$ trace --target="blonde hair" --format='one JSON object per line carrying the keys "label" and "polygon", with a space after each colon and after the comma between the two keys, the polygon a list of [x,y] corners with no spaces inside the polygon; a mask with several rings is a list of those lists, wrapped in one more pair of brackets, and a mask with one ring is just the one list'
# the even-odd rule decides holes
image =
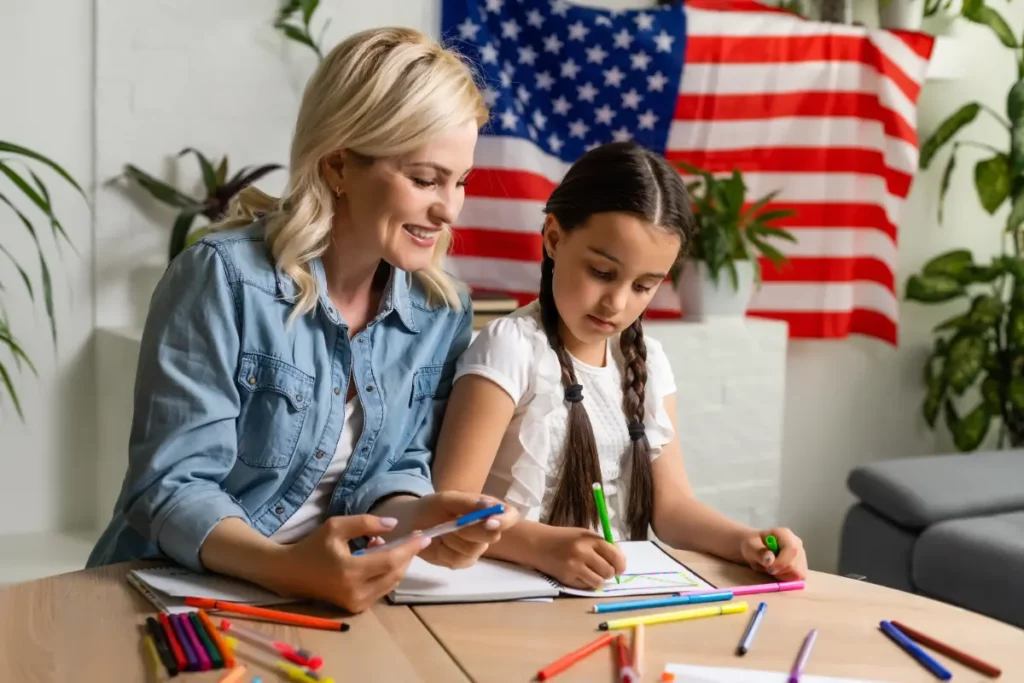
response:
{"label": "blonde hair", "polygon": [[[302,98],[292,142],[288,193],[279,200],[251,186],[238,193],[229,206],[228,217],[212,229],[223,229],[248,224],[262,214],[267,216],[267,241],[278,268],[293,279],[298,289],[293,317],[315,309],[318,286],[308,263],[322,254],[329,244],[333,224],[334,196],[321,171],[320,160],[341,149],[374,159],[399,156],[420,147],[435,135],[474,119],[482,127],[490,114],[468,64],[460,56],[413,29],[390,27],[356,32],[326,55],[308,82]],[[422,283],[431,304],[444,303],[457,310],[461,309],[460,287],[440,266],[452,240],[448,227],[436,242],[430,266],[414,273]]]}

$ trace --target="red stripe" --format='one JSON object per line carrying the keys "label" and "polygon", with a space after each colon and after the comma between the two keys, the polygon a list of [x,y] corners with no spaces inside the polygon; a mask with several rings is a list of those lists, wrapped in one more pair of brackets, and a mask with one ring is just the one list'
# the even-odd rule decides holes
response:
{"label": "red stripe", "polygon": [[674,121],[757,121],[764,124],[774,118],[803,116],[814,117],[855,117],[870,121],[879,121],[888,136],[902,139],[917,147],[917,134],[915,128],[902,119],[897,113],[881,105],[876,95],[852,92],[807,91],[792,93],[774,93],[770,92],[747,95],[678,95],[674,116]]}
{"label": "red stripe", "polygon": [[686,46],[686,64],[777,64],[807,62],[855,62],[874,67],[879,74],[890,79],[912,102],[916,102],[920,93],[921,86],[911,78],[876,45],[866,36],[845,36],[825,33],[818,35],[772,35],[764,37],[719,35],[709,36],[688,36]]}
{"label": "red stripe", "polygon": [[871,148],[827,147],[750,147],[733,150],[667,150],[665,156],[670,161],[682,161],[713,173],[728,172],[737,169],[744,173],[761,172],[854,173],[880,176],[884,178],[888,192],[902,200],[908,195],[913,179],[912,175],[886,165],[884,155],[879,150]]}
{"label": "red stripe", "polygon": [[890,29],[889,32],[896,37],[920,57],[925,60],[930,60],[936,41],[935,37],[929,34],[923,32],[897,29]]}
{"label": "red stripe", "polygon": [[542,255],[542,237],[539,230],[535,233],[514,232],[487,228],[478,228],[455,226],[453,230],[454,236],[450,253],[455,256],[481,257],[530,262],[539,262]]}
{"label": "red stripe", "polygon": [[[790,337],[796,339],[831,339],[844,338],[854,334],[860,334],[877,338],[894,346],[898,343],[897,327],[895,322],[879,312],[867,309],[856,308],[846,312],[766,311],[750,310],[747,316],[779,320],[788,323]],[[514,297],[520,306],[526,305],[537,298],[536,292],[516,292],[473,287],[474,292],[493,292]],[[645,318],[652,320],[666,320],[679,319],[682,315],[676,311],[661,309],[648,309]]]}
{"label": "red stripe", "polygon": [[467,196],[494,198],[511,198],[525,200],[546,201],[556,184],[541,174],[522,170],[495,169],[489,168],[478,168],[473,170],[466,183]]}
{"label": "red stripe", "polygon": [[792,12],[776,7],[763,4],[754,0],[687,0],[686,4],[687,8],[714,11],[730,11],[757,12],[785,14],[795,17],[800,17]]}
{"label": "red stripe", "polygon": [[865,256],[856,257],[789,257],[789,264],[784,264],[779,268],[766,258],[759,258],[764,282],[843,282],[868,281],[877,283],[894,292],[895,277],[889,266],[876,258]]}

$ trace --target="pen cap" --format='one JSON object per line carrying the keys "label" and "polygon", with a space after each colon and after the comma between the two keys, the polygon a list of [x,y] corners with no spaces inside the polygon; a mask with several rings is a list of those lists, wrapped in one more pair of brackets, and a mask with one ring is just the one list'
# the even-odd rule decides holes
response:
{"label": "pen cap", "polygon": [[728,614],[744,612],[748,609],[748,603],[744,601],[731,603],[721,607],[722,614]]}

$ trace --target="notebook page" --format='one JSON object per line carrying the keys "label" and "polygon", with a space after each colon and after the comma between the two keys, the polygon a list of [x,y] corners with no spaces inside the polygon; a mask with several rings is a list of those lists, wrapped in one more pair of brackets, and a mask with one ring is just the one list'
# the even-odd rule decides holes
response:
{"label": "notebook page", "polygon": [[502,600],[514,597],[540,597],[557,595],[557,590],[549,581],[529,568],[506,562],[485,558],[479,560],[472,566],[462,569],[452,569],[436,566],[416,556],[410,564],[408,571],[393,595],[398,599],[404,596],[428,597],[435,601],[483,600],[487,599]]}
{"label": "notebook page", "polygon": [[[775,671],[676,664],[668,663],[664,670],[675,674],[675,683],[787,683],[789,676],[788,672]],[[886,683],[884,681],[811,675],[805,673],[800,676],[801,683]]]}
{"label": "notebook page", "polygon": [[651,541],[623,541],[615,545],[626,555],[626,570],[619,578],[622,583],[617,583],[614,578],[607,580],[602,588],[596,591],[581,590],[563,587],[562,592],[571,595],[587,597],[609,597],[618,596],[667,594],[715,588],[709,584]]}
{"label": "notebook page", "polygon": [[[183,567],[162,567],[131,570],[133,575],[159,594],[176,598],[182,598],[190,596],[258,605],[283,604],[295,600],[283,597],[254,584],[233,578],[215,574],[197,573]],[[168,604],[179,601],[168,600]]]}

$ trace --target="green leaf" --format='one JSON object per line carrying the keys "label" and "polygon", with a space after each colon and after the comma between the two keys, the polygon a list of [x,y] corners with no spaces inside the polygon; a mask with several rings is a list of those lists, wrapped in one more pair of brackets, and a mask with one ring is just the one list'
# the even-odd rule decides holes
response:
{"label": "green leaf", "polygon": [[980,161],[976,164],[974,176],[976,189],[983,207],[991,216],[1006,199],[1010,188],[1009,160],[1004,154],[998,154],[988,159]]}
{"label": "green leaf", "polygon": [[909,300],[930,303],[949,301],[965,294],[965,290],[962,284],[955,279],[945,275],[912,275],[907,282],[905,298]]}
{"label": "green leaf", "polygon": [[968,317],[972,325],[982,328],[990,328],[996,326],[1002,319],[1005,308],[1004,304],[1000,298],[992,295],[978,295],[973,301]]}
{"label": "green leaf", "polygon": [[927,169],[932,159],[939,149],[944,145],[965,126],[976,118],[981,108],[980,103],[972,102],[962,106],[940,124],[936,131],[924,143],[921,147],[919,159],[919,168]]}
{"label": "green leaf", "polygon": [[226,181],[228,169],[228,158],[225,154],[216,170],[215,175],[217,186],[223,185]]}
{"label": "green leaf", "polygon": [[938,332],[953,329],[959,329],[965,325],[969,320],[969,314],[965,313],[950,318],[938,324],[933,328],[933,332]]}
{"label": "green leaf", "polygon": [[30,149],[8,142],[0,141],[0,152],[6,152],[28,157],[45,164],[55,171],[60,175],[76,189],[82,197],[87,199],[85,192],[69,173],[63,169],[60,165],[41,154]]}
{"label": "green leaf", "polygon": [[125,164],[124,169],[124,175],[136,182],[149,192],[155,199],[171,206],[179,208],[193,209],[202,205],[198,201],[180,192],[171,186],[159,180],[131,164]]}
{"label": "green leaf", "polygon": [[214,169],[211,162],[199,151],[191,147],[187,147],[180,151],[178,155],[180,157],[190,153],[194,154],[199,164],[208,196],[213,196],[218,186],[216,171]]}
{"label": "green leaf", "polygon": [[60,241],[57,236],[63,237],[64,241],[68,243],[76,253],[78,253],[62,225],[53,210],[53,207],[49,192],[46,185],[34,172],[30,171],[30,174],[48,208],[47,214],[49,218],[54,240],[59,249]]}
{"label": "green leaf", "polygon": [[922,274],[932,276],[938,276],[942,275],[959,280],[967,267],[973,263],[973,256],[971,251],[966,249],[955,249],[936,256],[927,261],[922,268]]}
{"label": "green leaf", "polygon": [[10,252],[0,243],[0,251],[7,256],[18,272],[29,294],[30,299],[34,301],[34,293],[31,281],[27,273]]}
{"label": "green leaf", "polygon": [[958,396],[976,381],[981,371],[987,353],[988,343],[982,336],[970,334],[961,334],[952,341],[946,357],[945,371],[950,387]]}
{"label": "green leaf", "polygon": [[757,249],[762,254],[767,257],[775,266],[778,270],[784,263],[788,262],[787,257],[775,248],[756,237],[750,236],[749,240]]}
{"label": "green leaf", "polygon": [[1000,388],[1000,382],[992,376],[988,376],[983,381],[981,385],[981,394],[985,405],[990,414],[997,415],[1002,414],[1002,400]]}
{"label": "green leaf", "polygon": [[942,175],[938,201],[938,222],[940,226],[943,221],[943,215],[944,199],[950,185],[952,175],[955,167],[956,153],[960,143],[954,143],[953,147]]}
{"label": "green leaf", "polygon": [[183,211],[177,218],[172,228],[169,249],[169,261],[173,260],[185,247],[188,233],[199,211]]}
{"label": "green leaf", "polygon": [[981,3],[975,2],[964,2],[963,16],[973,22],[983,25],[987,25],[999,39],[1005,47],[1017,48],[1017,42],[1012,30],[1000,14],[995,10]]}
{"label": "green leaf", "polygon": [[285,24],[278,25],[278,27],[286,36],[295,41],[308,46],[316,50],[317,47],[310,37],[302,30],[293,26]]}
{"label": "green leaf", "polygon": [[320,0],[300,0],[301,9],[302,9],[303,22],[308,26],[312,17],[316,10]]}
{"label": "green leaf", "polygon": [[766,211],[759,215],[756,220],[758,224],[762,225],[766,228],[771,228],[767,224],[771,223],[778,220],[796,215],[797,211],[790,209],[775,209]]}
{"label": "green leaf", "polygon": [[1014,377],[1009,384],[1008,393],[1008,398],[1011,405],[1019,411],[1024,411],[1024,378],[1020,377]]}
{"label": "green leaf", "polygon": [[970,452],[977,448],[987,433],[991,419],[984,403],[980,403],[966,415],[962,418],[958,416],[952,403],[947,399],[945,403],[945,412],[946,424],[953,436],[956,447],[963,452]]}
{"label": "green leaf", "polygon": [[0,161],[0,172],[7,176],[42,212],[49,217],[54,218],[48,201],[33,188],[15,171],[2,161]]}
{"label": "green leaf", "polygon": [[940,355],[933,354],[925,364],[925,377],[927,392],[922,408],[923,417],[930,428],[934,428],[935,422],[938,412],[946,393],[947,381],[944,373],[940,371],[936,372],[933,368],[934,363],[942,359]]}
{"label": "green leaf", "polygon": [[754,223],[751,227],[755,227],[755,234],[761,238],[765,238],[769,237],[781,239],[791,242],[796,243],[797,239],[792,233],[783,229],[761,225],[760,223]]}
{"label": "green leaf", "polygon": [[0,361],[0,379],[3,383],[21,420],[24,421],[24,414],[16,391],[8,371],[4,364]]}
{"label": "green leaf", "polygon": [[1016,177],[1024,173],[1024,78],[1016,82],[1008,92],[1006,108],[1010,124],[1010,153],[1009,158],[1011,175]]}
{"label": "green leaf", "polygon": [[1006,223],[1006,232],[1011,233],[1016,232],[1024,221],[1024,193],[1020,193],[1013,201],[1011,210]]}
{"label": "green leaf", "polygon": [[1010,313],[1006,331],[1007,341],[1012,348],[1019,349],[1024,348],[1024,310],[1017,308],[1013,308]]}

